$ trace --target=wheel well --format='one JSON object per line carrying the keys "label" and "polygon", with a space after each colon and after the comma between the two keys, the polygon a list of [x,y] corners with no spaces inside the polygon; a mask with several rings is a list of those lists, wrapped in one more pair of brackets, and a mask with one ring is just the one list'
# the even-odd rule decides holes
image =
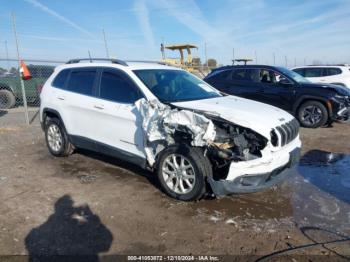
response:
{"label": "wheel well", "polygon": [[12,88],[7,85],[2,83],[0,83],[0,90],[7,90],[11,92],[12,94],[13,92],[13,90],[11,89]]}
{"label": "wheel well", "polygon": [[322,100],[310,98],[305,98],[307,99],[302,100],[297,107],[296,111],[294,112],[296,112],[296,116],[297,116],[300,108],[304,103],[311,101],[315,101],[319,102],[324,105],[330,117],[331,113],[331,109],[328,106],[326,102]]}
{"label": "wheel well", "polygon": [[43,117],[43,124],[45,125],[48,118],[55,118],[59,119],[62,123],[63,125],[63,123],[60,116],[58,112],[53,111],[49,110],[45,110],[44,108]]}

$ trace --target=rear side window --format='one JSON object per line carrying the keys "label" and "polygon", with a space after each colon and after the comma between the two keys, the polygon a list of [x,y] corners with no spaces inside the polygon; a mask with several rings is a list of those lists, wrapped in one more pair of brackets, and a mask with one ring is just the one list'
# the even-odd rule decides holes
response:
{"label": "rear side window", "polygon": [[65,86],[69,73],[70,70],[66,69],[67,70],[62,70],[55,78],[52,83],[52,86],[57,88],[64,89],[65,87]]}
{"label": "rear side window", "polygon": [[337,68],[325,68],[325,76],[330,76],[337,75],[342,73],[341,69]]}
{"label": "rear side window", "polygon": [[234,71],[233,69],[232,76],[232,80],[239,80],[237,81],[243,80],[247,80],[246,71],[245,69],[235,69]]}
{"label": "rear side window", "polygon": [[305,76],[304,69],[300,68],[298,69],[294,69],[293,71],[303,76]]}
{"label": "rear side window", "polygon": [[322,75],[323,68],[305,68],[305,77],[322,77],[323,73]]}
{"label": "rear side window", "polygon": [[100,98],[115,102],[132,104],[141,97],[140,92],[136,86],[129,80],[121,74],[116,71],[104,71],[101,76],[100,91]]}
{"label": "rear side window", "polygon": [[221,70],[215,71],[209,75],[209,78],[218,79],[225,80],[223,79],[228,79],[231,75],[232,70],[230,69],[228,70]]}
{"label": "rear side window", "polygon": [[93,91],[95,78],[96,74],[96,70],[92,69],[90,70],[75,70],[71,72],[67,88],[70,91],[75,92],[80,94],[92,96],[94,93]]}

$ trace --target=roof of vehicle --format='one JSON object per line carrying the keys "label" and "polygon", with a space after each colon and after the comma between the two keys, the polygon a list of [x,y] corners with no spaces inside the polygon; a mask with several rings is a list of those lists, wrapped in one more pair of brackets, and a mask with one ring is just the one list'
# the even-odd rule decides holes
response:
{"label": "roof of vehicle", "polygon": [[121,64],[107,61],[99,62],[92,61],[92,62],[84,60],[83,60],[76,62],[74,60],[70,60],[70,62],[66,64],[61,65],[56,68],[56,70],[59,70],[69,68],[90,67],[108,67],[113,68],[134,70],[149,69],[157,69],[178,70],[182,70],[181,68],[169,66],[157,61],[124,61],[123,60]]}
{"label": "roof of vehicle", "polygon": [[342,68],[349,69],[349,66],[343,65],[305,65],[307,66],[303,66],[293,67],[292,70],[294,69],[305,68]]}
{"label": "roof of vehicle", "polygon": [[265,68],[275,70],[277,70],[281,67],[276,66],[264,65],[259,65],[255,64],[257,65],[229,65],[220,67],[213,70],[213,71],[220,70],[228,69],[243,68],[252,69],[261,68]]}

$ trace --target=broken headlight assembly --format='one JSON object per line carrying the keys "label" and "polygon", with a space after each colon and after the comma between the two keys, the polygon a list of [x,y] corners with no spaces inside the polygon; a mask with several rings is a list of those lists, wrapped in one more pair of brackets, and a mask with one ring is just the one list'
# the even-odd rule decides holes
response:
{"label": "broken headlight assembly", "polygon": [[214,141],[207,146],[207,153],[215,168],[222,168],[230,165],[231,162],[246,161],[251,160],[262,157],[261,151],[266,147],[268,140],[261,135],[253,131],[253,130],[236,125],[223,120],[212,119],[215,126],[216,131],[216,135]]}

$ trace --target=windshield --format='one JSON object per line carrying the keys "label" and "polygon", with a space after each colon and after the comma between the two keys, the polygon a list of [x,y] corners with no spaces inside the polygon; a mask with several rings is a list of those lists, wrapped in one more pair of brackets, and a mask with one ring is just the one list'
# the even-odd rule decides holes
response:
{"label": "windshield", "polygon": [[299,74],[295,72],[285,68],[281,67],[277,68],[279,69],[281,73],[299,83],[311,83],[311,82]]}
{"label": "windshield", "polygon": [[160,101],[165,102],[175,102],[196,100],[203,99],[214,98],[222,95],[215,89],[203,81],[197,78],[191,74],[185,71],[180,70],[156,69],[151,69],[149,70],[137,70],[133,71],[137,76],[148,88]]}

